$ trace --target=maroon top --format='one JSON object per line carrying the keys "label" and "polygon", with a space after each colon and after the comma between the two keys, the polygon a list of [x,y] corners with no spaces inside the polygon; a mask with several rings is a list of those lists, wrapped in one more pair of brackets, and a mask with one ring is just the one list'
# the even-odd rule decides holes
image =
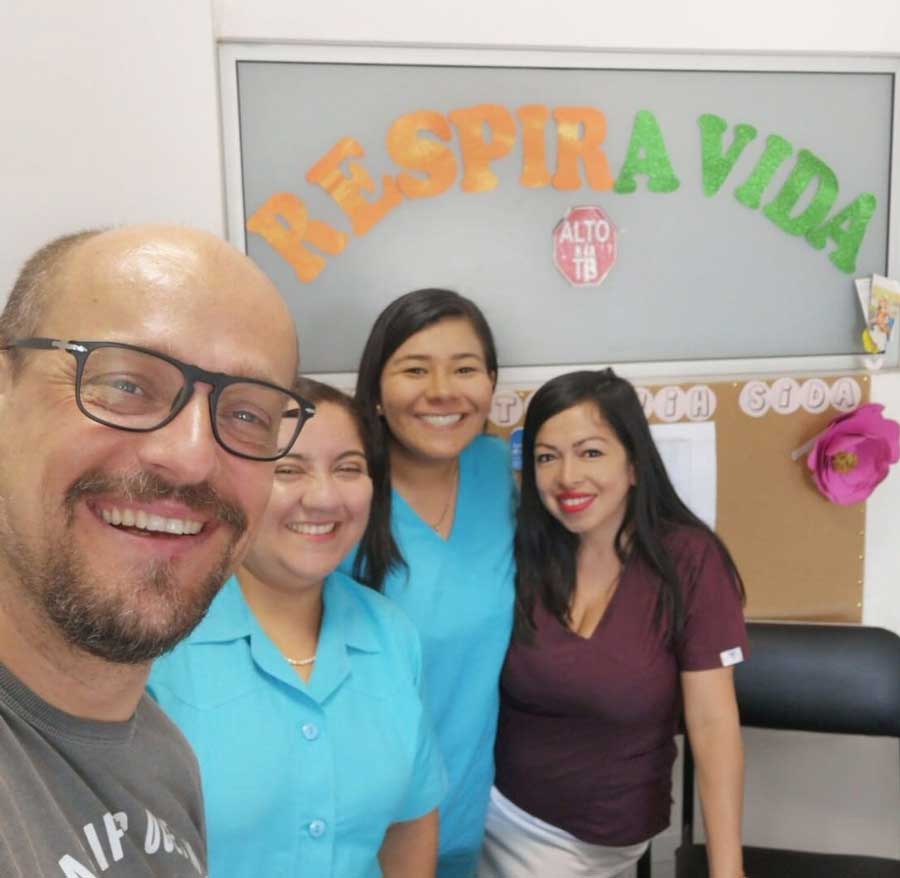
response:
{"label": "maroon top", "polygon": [[669,825],[672,769],[681,708],[680,671],[713,669],[737,662],[749,652],[740,599],[719,548],[706,532],[682,527],[666,540],[680,578],[685,614],[683,635],[668,649],[653,620],[660,579],[640,560],[629,561],[602,619],[590,638],[583,638],[559,623],[540,605],[535,608],[536,637],[533,646],[512,642],[501,679],[501,706],[496,751],[496,787],[519,808],[589,843],[622,846],[646,840]]}

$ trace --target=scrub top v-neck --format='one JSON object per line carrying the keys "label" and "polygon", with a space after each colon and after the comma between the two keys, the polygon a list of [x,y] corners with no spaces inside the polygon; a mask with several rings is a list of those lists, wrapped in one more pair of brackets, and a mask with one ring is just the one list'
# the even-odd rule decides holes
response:
{"label": "scrub top v-neck", "polygon": [[471,878],[475,874],[494,769],[493,750],[499,704],[499,677],[512,627],[514,592],[513,546],[515,489],[507,445],[498,439],[481,435],[462,453],[455,516],[447,539],[433,530],[395,490],[392,501],[392,531],[409,568],[396,570],[385,581],[384,593],[406,612],[418,629],[422,643],[427,700],[449,776],[449,790],[441,806],[441,838],[438,878]]}

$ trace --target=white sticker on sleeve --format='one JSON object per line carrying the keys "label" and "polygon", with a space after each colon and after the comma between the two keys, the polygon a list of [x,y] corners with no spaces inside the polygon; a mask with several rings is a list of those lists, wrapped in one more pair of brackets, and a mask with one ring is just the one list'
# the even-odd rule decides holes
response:
{"label": "white sticker on sleeve", "polygon": [[736,647],[720,652],[720,658],[723,667],[727,667],[732,666],[741,662],[744,660],[743,653],[741,647]]}

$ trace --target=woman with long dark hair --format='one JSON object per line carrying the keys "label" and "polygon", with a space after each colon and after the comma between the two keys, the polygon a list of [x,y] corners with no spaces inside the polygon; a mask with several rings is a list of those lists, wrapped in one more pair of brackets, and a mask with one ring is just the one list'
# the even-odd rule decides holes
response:
{"label": "woman with long dark hair", "polygon": [[439,878],[473,878],[482,841],[485,813],[493,775],[493,748],[499,700],[498,678],[512,628],[514,483],[506,444],[483,434],[497,376],[497,356],[492,333],[482,313],[472,301],[450,290],[426,289],[407,294],[394,301],[377,317],[361,358],[356,397],[376,440],[372,472],[376,492],[386,493],[390,503],[390,534],[367,532],[353,565],[354,575],[381,589],[412,618],[422,640],[428,703],[449,775],[449,790],[440,807],[441,835],[438,869]]}
{"label": "woman with long dark hair", "polygon": [[386,518],[370,475],[372,451],[361,415],[351,398],[326,385],[300,378],[294,390],[317,407],[289,453],[275,467],[273,491],[261,527],[239,571],[224,585],[201,624],[180,646],[154,664],[149,690],[186,734],[199,758],[207,815],[210,875],[231,878],[309,875],[318,878],[426,878],[435,874],[439,805],[446,783],[433,729],[422,702],[422,661],[418,636],[409,620],[389,600],[334,570],[364,533],[386,528]]}
{"label": "woman with long dark hair", "polygon": [[741,878],[741,827],[743,758],[731,667],[747,655],[740,577],[724,544],[679,498],[668,477],[633,386],[609,370],[572,372],[549,381],[531,398],[524,429],[521,498],[516,539],[517,583],[516,630],[502,676],[501,713],[496,746],[497,774],[489,814],[480,878],[535,878],[539,876],[612,878],[638,859],[652,836],[668,826],[675,737],[682,712],[695,758],[707,833],[711,878]]}

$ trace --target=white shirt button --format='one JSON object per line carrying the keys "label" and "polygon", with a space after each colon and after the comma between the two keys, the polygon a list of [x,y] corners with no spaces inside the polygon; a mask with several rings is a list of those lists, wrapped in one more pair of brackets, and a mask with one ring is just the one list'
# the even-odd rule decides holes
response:
{"label": "white shirt button", "polygon": [[308,826],[309,835],[313,838],[319,838],[325,834],[327,827],[325,822],[317,819],[312,821]]}

